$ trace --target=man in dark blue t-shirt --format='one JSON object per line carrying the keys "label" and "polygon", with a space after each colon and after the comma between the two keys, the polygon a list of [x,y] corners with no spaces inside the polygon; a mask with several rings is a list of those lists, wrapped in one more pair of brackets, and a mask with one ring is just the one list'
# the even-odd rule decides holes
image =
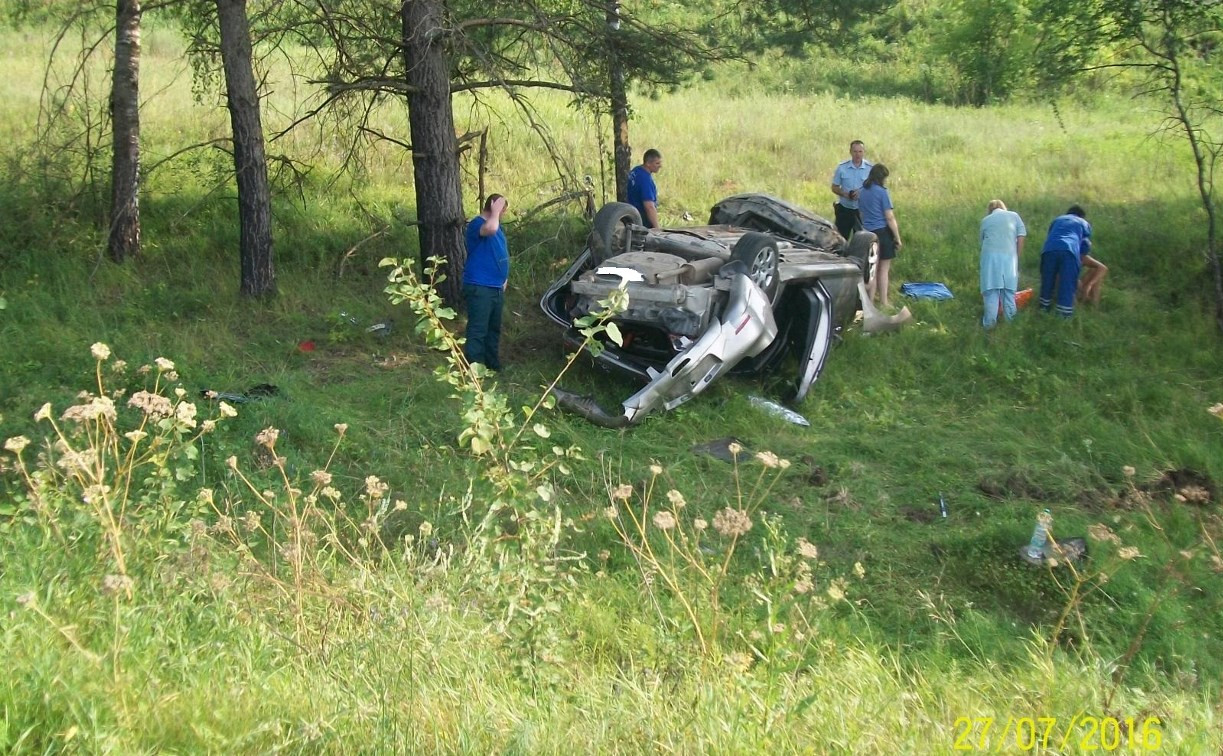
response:
{"label": "man in dark blue t-shirt", "polygon": [[657,207],[657,189],[652,175],[660,170],[662,162],[661,152],[652,148],[645,151],[642,164],[633,169],[629,174],[627,192],[628,202],[638,209],[644,226],[651,228],[660,228]]}
{"label": "man in dark blue t-shirt", "polygon": [[501,194],[491,194],[486,201],[483,210],[467,224],[465,237],[467,260],[463,275],[463,290],[468,312],[464,352],[469,364],[479,363],[491,370],[500,370],[499,345],[504,294],[509,274],[509,260],[507,239],[501,225],[501,217],[508,207],[508,201]]}
{"label": "man in dark blue t-shirt", "polygon": [[1073,315],[1082,255],[1090,255],[1092,248],[1092,228],[1085,218],[1085,211],[1079,205],[1073,205],[1062,215],[1056,218],[1050,226],[1042,251],[1040,268],[1041,280],[1039,302],[1041,310],[1048,311],[1053,303],[1056,288],[1056,311],[1058,315],[1068,318]]}

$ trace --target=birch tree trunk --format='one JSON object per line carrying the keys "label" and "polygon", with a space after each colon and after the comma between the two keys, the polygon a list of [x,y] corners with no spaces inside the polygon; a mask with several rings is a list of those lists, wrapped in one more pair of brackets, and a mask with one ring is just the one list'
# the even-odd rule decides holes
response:
{"label": "birch tree trunk", "polygon": [[140,0],[118,0],[116,7],[116,42],[111,97],[110,101],[113,131],[110,220],[108,238],[108,255],[119,264],[140,254],[140,227],[139,204],[140,158],[139,74],[141,51],[140,33],[141,15]]}

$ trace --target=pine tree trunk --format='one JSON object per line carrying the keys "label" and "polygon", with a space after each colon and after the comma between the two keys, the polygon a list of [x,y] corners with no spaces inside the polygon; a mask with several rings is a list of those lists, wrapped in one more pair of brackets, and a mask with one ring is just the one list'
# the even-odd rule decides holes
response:
{"label": "pine tree trunk", "polygon": [[276,289],[271,230],[270,191],[257,87],[252,65],[252,48],[245,0],[216,0],[220,25],[222,61],[225,75],[227,100],[232,128],[240,223],[241,293],[248,296],[261,296],[274,293]]}
{"label": "pine tree trunk", "polygon": [[116,38],[111,100],[113,135],[110,223],[108,237],[108,254],[117,263],[139,256],[140,251],[139,182],[140,178],[140,142],[139,75],[141,49],[140,36],[141,10],[140,0],[118,0],[116,8]]}
{"label": "pine tree trunk", "polygon": [[413,167],[422,267],[432,255],[446,260],[446,279],[438,288],[438,293],[449,306],[457,305],[461,298],[461,282],[466,256],[459,156],[450,93],[450,71],[442,24],[443,3],[439,0],[406,0],[401,7],[403,42],[407,82],[410,132],[413,151]]}
{"label": "pine tree trunk", "polygon": [[623,65],[615,36],[620,25],[618,0],[613,0],[609,3],[607,15],[609,42],[610,101],[613,131],[613,155],[617,202],[628,202],[627,187],[628,175],[631,169],[631,148],[629,142],[629,123],[627,91]]}

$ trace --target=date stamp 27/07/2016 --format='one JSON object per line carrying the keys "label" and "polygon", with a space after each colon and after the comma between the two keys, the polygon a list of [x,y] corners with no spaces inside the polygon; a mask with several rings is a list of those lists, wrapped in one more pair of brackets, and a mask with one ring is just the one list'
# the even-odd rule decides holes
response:
{"label": "date stamp 27/07/2016", "polygon": [[1077,715],[1069,719],[1054,717],[995,717],[989,716],[959,717],[953,722],[954,733],[953,750],[999,752],[1044,750],[1052,747],[1062,752],[1067,748],[1077,751],[1159,751],[1163,743],[1162,722],[1158,717],[1150,716],[1142,719]]}

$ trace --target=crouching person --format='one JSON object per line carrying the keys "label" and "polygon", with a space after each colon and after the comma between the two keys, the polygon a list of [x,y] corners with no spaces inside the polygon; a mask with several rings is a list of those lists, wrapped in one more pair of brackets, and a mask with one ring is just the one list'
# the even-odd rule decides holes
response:
{"label": "crouching person", "polygon": [[1026,228],[1019,214],[1008,210],[1001,199],[990,200],[987,206],[987,215],[980,223],[980,286],[984,302],[983,326],[988,329],[995,325],[1000,307],[1006,320],[1010,321],[1016,314],[1016,291],[1018,287],[1018,264],[1026,236]]}

